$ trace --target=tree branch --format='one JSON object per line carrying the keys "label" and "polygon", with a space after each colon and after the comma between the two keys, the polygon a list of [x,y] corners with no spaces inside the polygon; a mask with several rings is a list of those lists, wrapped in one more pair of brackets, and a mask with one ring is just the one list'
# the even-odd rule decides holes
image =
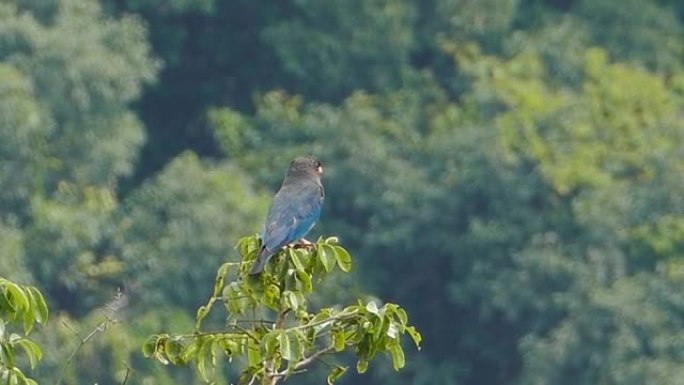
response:
{"label": "tree branch", "polygon": [[309,328],[313,327],[330,322],[342,319],[349,318],[357,314],[358,313],[357,309],[348,313],[341,313],[322,320],[293,327],[289,330],[297,330]]}
{"label": "tree branch", "polygon": [[129,378],[130,370],[130,368],[124,361],[123,364],[126,368],[126,371],[124,379],[121,385],[126,385],[127,382]]}
{"label": "tree branch", "polygon": [[[316,352],[307,358],[304,359],[297,363],[292,370],[291,373],[301,372],[308,366],[323,355],[330,353],[335,349],[331,346],[320,350]],[[287,376],[288,370],[284,370],[273,374],[280,378]]]}

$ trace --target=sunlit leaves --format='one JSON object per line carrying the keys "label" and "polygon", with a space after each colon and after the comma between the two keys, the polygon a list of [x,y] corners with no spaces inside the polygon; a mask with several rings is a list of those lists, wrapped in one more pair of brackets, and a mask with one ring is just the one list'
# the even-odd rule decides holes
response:
{"label": "sunlit leaves", "polygon": [[[17,284],[0,277],[0,379],[9,384],[36,384],[33,380],[27,378],[19,368],[15,366],[17,356],[22,355],[28,362],[31,369],[35,368],[37,362],[41,360],[43,353],[38,345],[25,337],[31,332],[35,323],[43,324],[47,323],[48,313],[47,306],[42,295],[36,288]],[[23,335],[11,331],[12,324],[21,324],[23,331]]]}
{"label": "sunlit leaves", "polygon": [[352,263],[351,257],[345,249],[339,246],[333,246],[334,254],[336,258],[338,266],[342,271],[347,272],[351,271]]}
{"label": "sunlit leaves", "polygon": [[[231,363],[234,357],[244,356],[246,364],[239,381],[248,382],[255,378],[277,378],[288,377],[313,364],[320,356],[348,350],[353,351],[358,358],[357,371],[364,372],[370,361],[379,353],[386,353],[391,359],[394,369],[399,370],[406,364],[400,337],[407,333],[419,348],[421,335],[408,323],[406,312],[395,304],[378,305],[375,301],[358,303],[341,309],[325,308],[311,313],[307,298],[324,279],[338,267],[345,273],[351,268],[351,258],[346,250],[337,245],[337,238],[319,239],[316,243],[296,245],[284,249],[277,253],[261,274],[255,277],[248,275],[249,269],[256,257],[259,241],[255,236],[242,238],[236,247],[242,258],[242,262],[224,264],[219,267],[212,295],[207,303],[197,310],[196,332],[182,335],[163,334],[151,336],[143,346],[143,354],[165,364],[184,365],[193,363],[201,379],[208,382],[212,381],[212,370],[216,367],[219,356],[225,356]],[[201,323],[215,307],[215,302],[223,302],[227,324],[225,332],[203,332]],[[347,370],[339,366],[333,366],[327,378],[328,383],[332,383]],[[236,271],[236,280],[228,283],[228,273]]]}
{"label": "sunlit leaves", "polygon": [[598,47],[584,50],[584,78],[580,89],[560,87],[549,81],[548,69],[539,55],[532,51],[526,51],[508,60],[476,54],[468,56],[457,51],[456,56],[472,74],[475,88],[474,97],[487,97],[487,102],[500,104],[502,111],[493,118],[500,131],[500,141],[507,157],[518,160],[531,158],[538,164],[544,176],[559,193],[565,195],[584,187],[603,188],[627,179],[647,180],[654,177],[662,165],[662,159],[670,158],[672,170],[683,167],[682,157],[677,155],[684,129],[678,114],[684,102],[667,84],[667,78],[634,65],[611,62],[606,52]]}
{"label": "sunlit leaves", "polygon": [[335,263],[335,259],[334,250],[328,245],[323,244],[317,251],[317,256],[324,268],[327,273],[331,272],[333,268]]}

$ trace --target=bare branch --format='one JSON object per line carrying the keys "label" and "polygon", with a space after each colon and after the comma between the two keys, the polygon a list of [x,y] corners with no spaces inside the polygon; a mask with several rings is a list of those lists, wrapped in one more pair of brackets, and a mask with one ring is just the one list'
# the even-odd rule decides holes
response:
{"label": "bare branch", "polygon": [[318,351],[307,358],[299,362],[294,368],[295,371],[300,370],[306,367],[319,358],[324,355],[330,353],[335,349],[331,346],[324,349]]}
{"label": "bare branch", "polygon": [[127,304],[127,298],[119,289],[114,299],[109,303],[105,305],[103,312],[106,318],[95,326],[86,337],[80,338],[77,331],[73,330],[68,324],[65,324],[68,328],[72,330],[79,339],[78,345],[71,353],[63,365],[57,378],[56,385],[60,385],[67,369],[71,364],[76,355],[84,345],[98,334],[106,331],[109,327],[109,326],[118,322],[115,318],[116,312]]}
{"label": "bare branch", "polygon": [[130,368],[124,361],[123,364],[126,368],[126,371],[124,379],[121,385],[126,385],[127,382],[129,377],[130,372]]}

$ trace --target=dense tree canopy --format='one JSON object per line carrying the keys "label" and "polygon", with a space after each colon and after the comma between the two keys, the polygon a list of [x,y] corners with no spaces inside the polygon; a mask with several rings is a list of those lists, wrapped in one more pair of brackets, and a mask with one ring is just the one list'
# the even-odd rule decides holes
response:
{"label": "dense tree canopy", "polygon": [[[296,155],[313,153],[324,161],[326,200],[321,220],[311,236],[335,234],[356,258],[350,277],[335,281],[311,303],[345,303],[350,298],[372,296],[401,305],[424,336],[421,353],[406,350],[406,370],[395,374],[389,360],[373,362],[366,377],[344,376],[339,383],[464,384],[679,384],[684,380],[684,126],[684,4],[673,0],[453,0],[286,1],[14,0],[0,4],[0,277],[39,288],[45,295],[52,319],[31,333],[45,357],[27,377],[53,384],[57,372],[66,384],[123,382],[152,384],[200,382],[201,376],[189,369],[163,367],[143,358],[140,348],[149,334],[193,329],[196,308],[209,298],[216,270],[224,261],[237,261],[236,240],[259,232],[271,193],[277,189],[288,161]],[[78,350],[80,341],[103,324],[102,328]],[[318,376],[303,376],[301,383],[321,383]],[[78,359],[63,365],[75,350]],[[219,370],[236,373],[229,364]]]}

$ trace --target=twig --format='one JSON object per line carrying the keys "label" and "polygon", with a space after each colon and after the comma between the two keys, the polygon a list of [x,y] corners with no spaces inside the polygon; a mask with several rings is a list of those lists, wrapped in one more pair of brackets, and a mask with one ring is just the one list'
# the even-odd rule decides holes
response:
{"label": "twig", "polygon": [[98,333],[103,332],[107,329],[109,324],[114,322],[116,322],[109,317],[101,322],[84,338],[79,340],[79,344],[72,352],[65,362],[60,371],[60,374],[57,380],[56,385],[60,384],[64,376],[65,371],[70,365],[76,355],[84,345]]}
{"label": "twig", "polygon": [[246,385],[253,385],[257,378],[256,374],[253,374],[248,384]]}
{"label": "twig", "polygon": [[243,333],[252,339],[258,344],[262,343],[261,342],[258,338],[250,333],[250,332],[236,324],[234,325],[229,325]]}
{"label": "twig", "polygon": [[[320,357],[333,351],[335,348],[331,346],[318,351],[307,358],[302,360],[295,365],[291,372],[296,372],[304,370],[305,368]],[[274,376],[283,377],[287,376],[288,370],[283,370],[283,371],[275,373]]]}
{"label": "twig", "polygon": [[321,350],[313,354],[307,358],[301,361],[296,365],[295,364],[294,370],[300,370],[304,368],[322,356],[331,352],[335,349],[331,346]]}
{"label": "twig", "polygon": [[[267,360],[263,363],[265,375],[265,380],[264,384],[271,385],[276,385],[281,378],[278,374],[278,368],[274,367],[274,363],[273,360]],[[287,315],[291,309],[287,308],[282,311],[279,311],[275,322],[273,325],[274,330],[277,329],[282,329],[283,325],[285,322]]]}
{"label": "twig", "polygon": [[309,328],[330,322],[342,319],[349,318],[357,314],[359,310],[355,310],[348,313],[341,313],[326,319],[325,319],[311,323],[309,323],[292,327],[291,330],[296,330]]}
{"label": "twig", "polygon": [[123,364],[126,368],[126,371],[124,379],[121,385],[126,385],[127,382],[129,377],[130,372],[130,368],[124,361]]}
{"label": "twig", "polygon": [[81,338],[75,330],[65,323],[63,324],[68,328],[79,338],[79,344],[71,353],[60,370],[59,377],[57,378],[56,385],[60,385],[67,369],[71,364],[76,355],[84,345],[98,334],[106,331],[110,325],[118,322],[114,317],[115,313],[122,307],[126,305],[127,299],[120,290],[119,290],[113,300],[105,306],[105,310],[104,313],[106,318],[97,325],[85,338]]}
{"label": "twig", "polygon": [[291,308],[287,308],[278,314],[277,318],[274,324],[274,329],[281,329],[285,321],[287,314],[290,312]]}
{"label": "twig", "polygon": [[248,323],[267,324],[275,324],[275,321],[266,320],[260,319],[261,320],[253,319],[247,319],[243,320],[236,320],[233,322],[240,323]]}
{"label": "twig", "polygon": [[214,331],[200,332],[196,332],[189,334],[174,335],[174,338],[185,339],[189,339],[206,336],[232,335],[237,335],[249,337],[254,339],[255,337],[246,332],[244,329],[240,330],[237,326],[230,325],[237,329],[237,332]]}

